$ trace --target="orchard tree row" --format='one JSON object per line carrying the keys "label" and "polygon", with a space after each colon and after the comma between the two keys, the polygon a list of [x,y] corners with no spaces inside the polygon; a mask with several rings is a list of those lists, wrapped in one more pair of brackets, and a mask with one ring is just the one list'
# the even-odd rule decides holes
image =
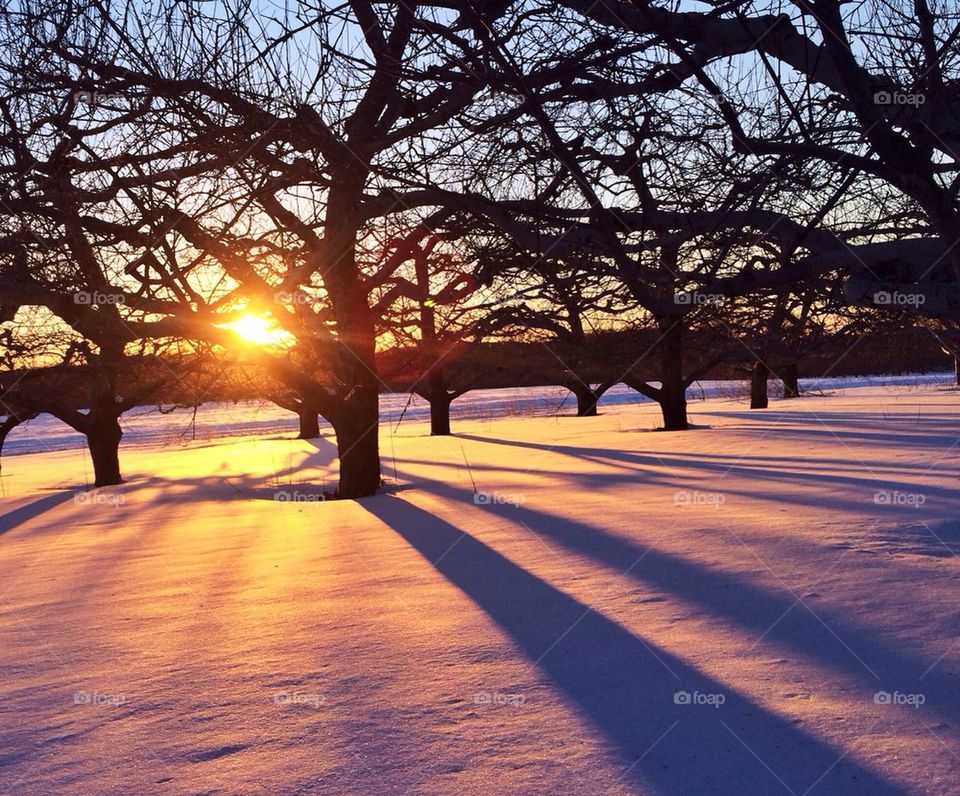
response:
{"label": "orchard tree row", "polygon": [[550,349],[582,415],[591,415],[605,390],[622,381],[660,404],[665,429],[687,428],[686,389],[723,362],[750,369],[758,406],[771,373],[795,393],[797,359],[827,336],[924,323],[949,343],[960,318],[960,46],[960,14],[951,3],[732,2],[714,5],[671,2],[294,2],[282,7],[247,1],[18,0],[0,11],[0,342],[3,358],[1,434],[42,412],[52,414],[87,437],[99,486],[120,483],[120,416],[164,388],[192,406],[218,394],[247,395],[244,367],[256,375],[256,393],[298,413],[306,436],[322,415],[335,431],[340,462],[339,497],[370,496],[380,484],[378,395],[402,372],[408,389],[429,401],[433,433],[449,433],[449,404],[473,385],[449,380],[451,363],[481,341],[540,341]]}

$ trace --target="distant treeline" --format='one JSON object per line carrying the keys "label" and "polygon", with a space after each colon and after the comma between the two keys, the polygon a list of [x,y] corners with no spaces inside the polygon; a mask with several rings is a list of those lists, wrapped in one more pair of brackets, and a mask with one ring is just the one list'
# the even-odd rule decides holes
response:
{"label": "distant treeline", "polygon": [[[598,383],[629,370],[635,377],[657,381],[657,363],[653,354],[656,332],[634,331],[594,335],[574,352],[557,343],[507,341],[471,344],[456,352],[445,368],[449,385],[464,390],[556,385],[568,382],[571,376],[561,363],[577,359],[579,373]],[[127,368],[119,375],[121,392],[139,392],[143,404],[159,404],[162,408],[218,401],[273,400],[276,384],[250,363],[226,361],[219,357],[202,356],[190,362],[152,357],[141,358],[137,367]],[[891,374],[950,370],[954,359],[943,351],[937,339],[925,328],[906,328],[854,338],[847,335],[821,340],[814,351],[808,351],[796,362],[800,378]],[[61,399],[79,409],[84,409],[89,386],[85,367],[61,367],[47,371],[32,371],[31,381],[42,387],[55,387]],[[417,352],[394,348],[378,354],[384,392],[405,392],[417,385]],[[750,352],[746,345],[731,349],[729,358],[713,367],[704,379],[749,380]],[[709,335],[689,334],[687,352],[691,371],[703,364],[711,351]],[[0,374],[0,386],[22,385],[23,371],[10,371]]]}

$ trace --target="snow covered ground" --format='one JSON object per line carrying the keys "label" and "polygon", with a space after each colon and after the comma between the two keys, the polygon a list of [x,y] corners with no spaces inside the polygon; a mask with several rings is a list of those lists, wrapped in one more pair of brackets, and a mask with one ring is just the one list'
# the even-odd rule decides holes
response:
{"label": "snow covered ground", "polygon": [[[155,406],[138,407],[123,416],[124,444],[178,445],[186,441],[208,440],[234,436],[288,433],[297,429],[297,419],[291,412],[268,402],[249,401],[233,403],[207,403],[194,410],[164,407],[163,413]],[[469,392],[451,405],[451,416],[456,419],[488,419],[509,416],[546,416],[573,413],[577,402],[565,387],[543,387],[478,390]],[[13,430],[3,447],[4,455],[85,447],[84,437],[47,414]],[[901,386],[915,388],[949,383],[953,376],[944,374],[907,374],[893,376],[833,377],[800,380],[804,392],[823,393],[850,386]],[[388,431],[429,418],[429,405],[419,397],[406,394],[382,394],[381,399],[381,418]],[[742,381],[709,380],[695,383],[688,391],[689,401],[747,396],[749,387]],[[603,396],[604,406],[641,403],[651,401],[625,385],[616,385]],[[782,394],[782,389],[776,381],[770,381],[771,397]]]}
{"label": "snow covered ground", "polygon": [[956,793],[960,784],[960,395],[941,378],[820,384],[823,392],[751,412],[718,387],[692,406],[694,422],[711,428],[659,434],[654,404],[610,400],[596,419],[546,407],[534,418],[499,417],[495,398],[447,439],[426,438],[422,414],[384,425],[381,441],[389,489],[371,500],[325,503],[314,498],[335,480],[335,449],[329,438],[304,443],[277,433],[191,441],[128,433],[121,449],[125,486],[86,493],[90,467],[79,447],[3,457],[0,529],[0,793],[235,794],[283,793],[804,794]]}

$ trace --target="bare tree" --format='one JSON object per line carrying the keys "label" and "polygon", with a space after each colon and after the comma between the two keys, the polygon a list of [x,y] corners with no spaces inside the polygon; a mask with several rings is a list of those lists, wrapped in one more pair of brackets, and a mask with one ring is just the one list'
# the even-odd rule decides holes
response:
{"label": "bare tree", "polygon": [[[455,195],[435,185],[405,193],[406,201],[440,201],[490,220],[535,262],[563,263],[590,262],[596,274],[618,280],[633,302],[651,316],[658,329],[659,387],[627,374],[626,380],[662,405],[665,429],[687,428],[685,393],[690,383],[706,373],[711,363],[686,373],[683,358],[684,341],[692,315],[707,300],[785,287],[818,272],[811,264],[813,256],[847,247],[848,230],[827,228],[825,217],[847,199],[855,179],[823,168],[818,182],[805,177],[802,156],[762,156],[738,154],[702,97],[692,104],[683,94],[667,95],[660,81],[626,81],[622,72],[653,74],[662,67],[663,43],[652,43],[644,36],[614,38],[597,33],[589,22],[565,19],[555,24],[573,43],[566,49],[522,36],[506,41],[499,31],[517,24],[518,17],[509,15],[502,20],[474,19],[478,34],[498,71],[494,85],[521,98],[513,106],[473,123],[474,130],[505,141],[514,157],[504,160],[493,146],[477,150],[485,155],[484,172],[498,174],[500,184],[526,186],[521,197],[500,196],[474,177]],[[801,213],[785,201],[802,181],[806,202]],[[666,81],[677,92],[686,87]],[[650,352],[638,351],[638,362]]]}
{"label": "bare tree", "polygon": [[[874,284],[871,291],[924,294],[922,312],[955,317],[960,306],[960,250],[960,209],[957,204],[960,101],[960,50],[957,46],[959,13],[950,3],[921,1],[906,5],[869,3],[851,7],[837,0],[821,0],[792,7],[792,15],[784,14],[782,5],[734,2],[710,11],[681,11],[645,1],[594,3],[570,0],[564,3],[607,31],[620,31],[653,38],[664,45],[662,62],[635,85],[666,93],[694,84],[714,99],[717,118],[727,128],[734,151],[748,157],[784,157],[822,163],[839,172],[851,170],[883,183],[916,203],[927,223],[926,231],[910,241],[900,229],[883,238],[815,251],[797,267],[817,270],[828,264],[861,270]],[[900,282],[876,279],[875,267],[896,261],[902,273]],[[862,282],[853,284],[851,298],[861,298],[865,291]]]}
{"label": "bare tree", "polygon": [[[12,60],[23,60],[19,75],[38,93],[106,98],[86,124],[99,127],[98,147],[87,147],[87,169],[108,175],[116,193],[139,209],[147,250],[125,271],[126,286],[108,285],[136,294],[139,323],[124,319],[134,337],[172,335],[230,345],[222,327],[240,312],[267,312],[293,337],[296,357],[323,362],[324,380],[292,364],[290,355],[262,353],[262,365],[301,396],[308,394],[335,429],[340,457],[340,497],[371,495],[379,485],[378,394],[382,384],[375,369],[376,320],[370,304],[372,285],[364,276],[359,255],[374,218],[406,210],[395,202],[384,208],[371,201],[402,174],[406,179],[437,153],[419,143],[426,132],[449,121],[482,88],[466,39],[450,58],[450,38],[437,36],[446,15],[422,5],[383,6],[361,1],[319,9],[297,5],[265,27],[243,2],[213,11],[201,3],[161,2],[134,7],[97,2],[62,16],[40,3],[7,15]],[[61,113],[51,122],[66,134],[78,126]]]}
{"label": "bare tree", "polygon": [[539,341],[550,354],[544,375],[555,373],[557,382],[574,394],[578,417],[596,416],[598,403],[604,394],[618,382],[633,359],[626,348],[626,338],[616,333],[637,324],[637,305],[618,279],[592,263],[535,256],[502,238],[486,241],[480,259],[483,265],[478,274],[482,279],[497,278],[515,287],[509,303],[494,310],[487,322],[515,338]]}
{"label": "bare tree", "polygon": [[388,382],[403,380],[403,387],[425,399],[430,407],[431,435],[448,435],[450,431],[450,404],[472,388],[472,383],[461,375],[455,382],[451,381],[450,368],[496,327],[490,322],[491,314],[501,302],[495,290],[482,285],[473,273],[473,265],[464,247],[438,232],[438,218],[429,223],[403,229],[386,237],[372,277],[376,292],[373,308],[380,321],[380,336],[392,351],[391,363],[383,375]]}

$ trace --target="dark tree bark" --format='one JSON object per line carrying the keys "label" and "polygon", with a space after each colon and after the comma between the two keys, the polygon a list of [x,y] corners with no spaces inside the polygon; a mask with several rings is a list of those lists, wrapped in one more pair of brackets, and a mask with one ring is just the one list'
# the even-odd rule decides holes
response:
{"label": "dark tree bark", "polygon": [[[84,413],[63,399],[63,394],[73,395],[73,391],[52,384],[42,385],[35,384],[19,385],[15,400],[17,407],[25,407],[26,415],[19,410],[20,422],[47,412],[85,436],[93,465],[95,487],[123,484],[119,462],[119,445],[123,434],[119,419],[123,412],[135,404],[136,398],[129,396],[122,401],[114,390],[117,367],[114,360],[110,365],[94,372],[89,382],[88,411]],[[12,419],[8,418],[4,426],[13,423]],[[4,438],[11,428],[4,428]],[[14,399],[6,398],[8,406]],[[102,347],[108,350],[109,341]],[[83,375],[89,377],[89,372],[84,370]]]}
{"label": "dark tree bark", "polygon": [[687,404],[684,389],[681,393],[672,391],[664,393],[660,405],[664,423],[663,430],[689,430],[689,424],[687,414]]}
{"label": "dark tree bark", "polygon": [[299,421],[299,439],[315,439],[320,436],[319,419],[319,411],[317,407],[309,401],[302,400],[297,410]]}
{"label": "dark tree bark", "polygon": [[455,396],[448,390],[444,371],[442,366],[435,366],[427,380],[427,390],[423,396],[428,400],[430,407],[430,436],[445,436],[451,434],[450,415],[450,406]]}
{"label": "dark tree bark", "polygon": [[[297,387],[298,395],[284,394],[271,394],[268,399],[277,405],[298,415],[298,439],[314,439],[320,437],[319,418],[323,410],[322,403],[309,396],[315,387],[301,382]],[[278,372],[278,379],[282,381],[287,374]],[[295,379],[287,379],[291,382]]]}
{"label": "dark tree bark", "polygon": [[750,409],[765,409],[769,407],[768,386],[769,368],[762,362],[758,360],[753,363],[751,374],[751,397]]}
{"label": "dark tree bark", "polygon": [[91,418],[91,422],[85,433],[94,469],[95,487],[101,487],[122,484],[119,461],[119,446],[122,436],[122,432],[117,415],[112,414],[98,414]]}
{"label": "dark tree bark", "polygon": [[660,357],[661,386],[659,402],[663,416],[664,430],[687,430],[689,426],[687,417],[686,382],[683,376],[683,320],[679,317],[665,316],[658,319]]}
{"label": "dark tree bark", "polygon": [[577,402],[577,417],[594,417],[598,415],[597,407],[600,397],[595,390],[582,388],[575,391]]}
{"label": "dark tree bark", "polygon": [[93,376],[90,393],[90,406],[79,429],[85,434],[94,468],[95,486],[99,487],[123,484],[119,461],[119,445],[123,434],[119,421],[121,415],[129,405],[125,405],[118,395],[116,385],[123,357],[122,343],[112,337],[102,341],[99,367]]}
{"label": "dark tree bark", "polygon": [[597,405],[602,395],[601,390],[596,390],[581,382],[577,381],[563,385],[574,394],[577,402],[576,417],[593,417],[597,416]]}
{"label": "dark tree bark", "polygon": [[[341,350],[334,363],[334,373],[347,391],[337,402],[335,428],[340,464],[340,480],[337,497],[350,499],[374,495],[381,483],[379,448],[379,392],[375,351],[377,334],[366,285],[357,263],[357,238],[364,219],[358,208],[369,173],[369,164],[349,162],[330,166],[334,177],[326,212],[324,247],[334,263],[324,274],[324,282],[330,298],[332,313],[338,327],[338,340]],[[362,127],[362,123],[353,117],[348,124]]]}
{"label": "dark tree bark", "polygon": [[573,393],[577,402],[577,417],[597,417],[599,402],[609,389],[613,387],[617,382],[613,380],[608,380],[600,383],[594,388],[586,378],[582,378],[571,370],[573,377],[561,384]]}
{"label": "dark tree bark", "polygon": [[798,371],[798,367],[796,362],[791,362],[782,367],[782,378],[784,390],[783,398],[800,398],[800,393]]}
{"label": "dark tree bark", "polygon": [[379,419],[379,394],[375,386],[363,385],[354,388],[350,396],[344,401],[344,405],[331,421],[336,435],[340,465],[340,477],[337,497],[350,499],[373,495],[381,484],[378,431]]}
{"label": "dark tree bark", "polygon": [[430,410],[431,436],[445,436],[450,435],[451,431],[450,416],[450,406],[452,402],[452,396],[448,393],[444,392],[443,394],[433,394],[430,399]]}
{"label": "dark tree bark", "polygon": [[689,430],[687,411],[686,390],[691,380],[683,377],[682,347],[683,343],[683,319],[672,315],[659,317],[657,321],[660,337],[658,341],[661,387],[657,388],[640,379],[627,374],[622,379],[627,386],[659,403],[663,419],[663,431]]}
{"label": "dark tree bark", "polygon": [[469,388],[452,389],[448,388],[445,375],[442,367],[437,367],[428,377],[426,386],[414,391],[430,404],[430,436],[446,436],[451,434],[450,409],[452,402],[467,392]]}

